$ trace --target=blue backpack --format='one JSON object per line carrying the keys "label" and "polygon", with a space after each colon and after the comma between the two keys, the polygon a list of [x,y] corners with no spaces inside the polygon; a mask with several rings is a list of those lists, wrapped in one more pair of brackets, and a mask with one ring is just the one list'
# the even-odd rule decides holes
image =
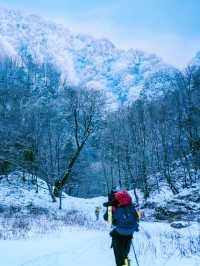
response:
{"label": "blue backpack", "polygon": [[114,230],[121,235],[131,235],[135,232],[139,231],[139,225],[137,217],[137,213],[135,207],[132,205],[127,205],[125,206],[117,207],[114,212],[113,215],[113,220]]}

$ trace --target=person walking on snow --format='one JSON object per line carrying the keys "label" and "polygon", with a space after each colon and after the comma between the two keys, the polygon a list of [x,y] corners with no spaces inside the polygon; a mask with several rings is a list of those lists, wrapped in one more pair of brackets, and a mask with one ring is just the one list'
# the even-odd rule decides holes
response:
{"label": "person walking on snow", "polygon": [[101,208],[97,206],[95,209],[96,222],[97,221],[99,220],[100,209]]}
{"label": "person walking on snow", "polygon": [[130,251],[131,244],[133,235],[133,233],[139,231],[139,220],[140,216],[132,203],[132,199],[128,192],[124,190],[122,190],[118,187],[113,187],[108,197],[108,202],[104,203],[104,207],[107,207],[106,213],[104,215],[105,220],[111,223],[112,227],[111,228],[110,236],[112,237],[112,242],[111,246],[114,252],[116,264],[118,266],[130,266],[130,260],[128,259],[128,255]]}

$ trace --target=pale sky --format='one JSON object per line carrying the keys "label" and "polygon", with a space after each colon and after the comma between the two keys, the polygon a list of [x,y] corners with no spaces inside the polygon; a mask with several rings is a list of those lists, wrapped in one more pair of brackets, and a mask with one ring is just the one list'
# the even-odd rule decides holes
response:
{"label": "pale sky", "polygon": [[95,37],[106,38],[110,39],[117,47],[122,49],[135,48],[149,52],[155,53],[163,58],[167,62],[182,67],[189,61],[190,61],[197,51],[200,51],[200,32],[199,28],[200,22],[200,0],[97,0],[18,0],[0,0],[0,5],[12,8],[20,9],[30,13],[38,14],[63,24],[76,33],[84,33],[89,34]]}

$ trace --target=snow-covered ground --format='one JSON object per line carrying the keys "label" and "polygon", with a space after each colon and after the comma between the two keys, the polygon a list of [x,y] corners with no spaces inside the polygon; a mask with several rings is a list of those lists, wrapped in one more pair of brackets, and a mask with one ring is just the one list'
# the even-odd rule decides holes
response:
{"label": "snow-covered ground", "polygon": [[[95,222],[94,210],[96,206],[101,206],[105,199],[104,197],[100,197],[91,199],[83,199],[66,196],[63,200],[63,211],[58,210],[58,204],[52,203],[44,182],[39,179],[39,185],[45,189],[40,188],[38,193],[35,192],[35,186],[26,181],[26,183],[20,182],[20,173],[9,175],[9,182],[5,179],[1,179],[0,185],[0,265],[5,266],[67,266],[71,265],[82,266],[115,266],[113,252],[110,247],[111,241],[109,234],[110,227],[103,220],[102,215],[105,210],[101,209],[101,214],[100,221]],[[141,222],[140,232],[135,234],[133,241],[139,260],[141,266],[200,266],[200,223],[191,223],[190,227],[179,229],[174,229],[167,223]],[[134,257],[133,250],[131,250],[130,257],[132,262],[132,266],[136,265]],[[42,215],[36,215],[35,211],[42,212]],[[14,207],[19,206],[18,213]],[[22,228],[23,226],[27,226],[27,231]],[[7,210],[5,206],[13,208]],[[15,233],[19,230],[24,233]],[[76,220],[82,218],[82,222]],[[46,214],[44,210],[50,211]],[[68,219],[72,219],[69,223]]]}
{"label": "snow-covered ground", "polygon": [[[111,266],[115,266],[112,249],[110,247],[110,238],[107,232],[88,230],[83,228],[73,227],[65,227],[62,231],[55,233],[26,240],[12,240],[0,241],[0,248],[1,266],[67,266],[71,265],[82,266],[103,266],[101,265]],[[145,266],[200,266],[200,257],[196,256],[180,256],[180,251],[176,248],[175,239],[171,238],[160,237],[160,233],[168,233],[172,234],[172,231],[167,224],[150,224],[146,223],[141,226],[148,232],[150,239],[148,239],[142,228],[141,232],[136,234],[134,240],[134,245],[139,258],[140,265]],[[136,265],[134,259],[134,255],[131,249],[130,257],[132,261],[132,266]],[[192,233],[186,230],[184,234],[189,236]]]}

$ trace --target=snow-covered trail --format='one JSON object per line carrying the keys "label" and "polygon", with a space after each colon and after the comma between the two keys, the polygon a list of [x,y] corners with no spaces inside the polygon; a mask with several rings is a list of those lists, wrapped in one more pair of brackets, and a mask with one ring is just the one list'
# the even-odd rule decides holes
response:
{"label": "snow-covered trail", "polygon": [[[83,228],[71,227],[67,227],[61,232],[43,236],[42,238],[36,237],[30,240],[0,240],[0,258],[2,266],[69,266],[73,265],[78,266],[115,266],[113,252],[110,246],[111,239],[106,231],[97,231],[87,230]],[[135,236],[134,243],[140,262],[140,266],[200,266],[200,259],[194,258],[184,258],[178,257],[174,249],[173,244],[166,243],[166,249],[171,250],[170,255],[166,257],[159,248],[158,234],[152,233],[152,228],[156,226],[149,223],[148,228],[151,235],[151,240],[148,240],[144,233],[142,231]],[[131,250],[130,257],[132,261],[132,266],[136,265],[133,253]]]}
{"label": "snow-covered trail", "polygon": [[1,262],[3,262],[2,266],[62,266],[75,265],[85,266],[102,265],[113,266],[113,262],[112,251],[109,247],[110,237],[104,233],[106,232],[96,231],[90,231],[79,228],[66,228],[62,233],[56,234],[40,239],[10,241],[0,241],[0,252]]}

